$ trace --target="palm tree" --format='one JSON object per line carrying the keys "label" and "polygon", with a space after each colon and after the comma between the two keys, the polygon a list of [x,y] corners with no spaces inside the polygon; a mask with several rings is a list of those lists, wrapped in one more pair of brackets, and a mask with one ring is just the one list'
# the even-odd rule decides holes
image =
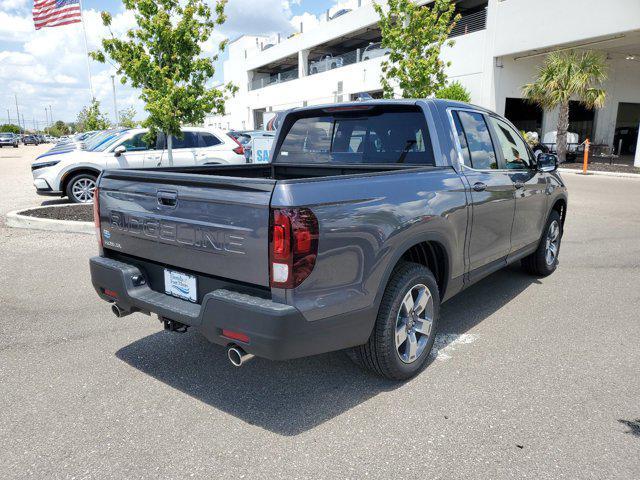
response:
{"label": "palm tree", "polygon": [[582,103],[588,108],[600,108],[604,105],[606,98],[606,92],[600,87],[607,78],[607,69],[606,60],[601,54],[591,51],[578,52],[574,51],[552,52],[547,57],[544,64],[540,69],[537,77],[533,83],[527,84],[523,87],[523,96],[530,101],[538,104],[545,109],[551,109],[559,107],[559,114],[557,128],[557,151],[559,162],[566,161],[567,143],[567,132],[569,125],[569,101],[574,99]]}

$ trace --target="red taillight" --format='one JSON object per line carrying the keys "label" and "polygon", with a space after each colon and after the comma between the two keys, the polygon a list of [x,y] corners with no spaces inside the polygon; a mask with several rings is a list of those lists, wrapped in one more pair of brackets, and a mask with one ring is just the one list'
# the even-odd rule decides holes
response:
{"label": "red taillight", "polygon": [[239,341],[246,343],[249,343],[250,338],[246,334],[229,330],[223,329],[222,331],[222,335],[227,338]]}
{"label": "red taillight", "polygon": [[271,247],[270,272],[271,286],[277,288],[296,288],[309,276],[315,265],[318,248],[318,220],[309,208],[294,208],[292,209],[273,209],[271,217],[271,236],[270,241]]}
{"label": "red taillight", "polygon": [[233,152],[239,155],[244,155],[245,151],[244,152],[244,147],[240,144],[236,138],[230,135],[227,135],[239,146],[235,148],[234,147]]}
{"label": "red taillight", "polygon": [[93,206],[93,210],[94,222],[98,244],[101,248],[103,246],[102,237],[100,217],[99,198],[99,189],[96,187],[94,191]]}

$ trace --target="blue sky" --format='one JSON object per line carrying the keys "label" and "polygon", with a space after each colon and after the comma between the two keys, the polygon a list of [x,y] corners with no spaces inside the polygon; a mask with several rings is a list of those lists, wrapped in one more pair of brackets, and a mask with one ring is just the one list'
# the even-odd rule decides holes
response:
{"label": "blue sky", "polygon": [[[21,112],[28,127],[45,124],[45,107],[51,105],[55,120],[73,121],[80,109],[91,100],[82,30],[79,24],[34,31],[31,15],[33,0],[0,0],[0,100],[0,123],[6,122],[8,117],[15,123],[16,112],[14,95],[17,93]],[[322,14],[328,9],[336,9],[358,0],[229,0],[227,7],[227,21],[216,33],[210,47],[212,53],[219,40],[225,37],[234,38],[243,34],[260,34],[291,33],[301,21],[313,23],[314,17]],[[132,15],[124,10],[121,0],[83,0],[84,16],[90,50],[97,48],[105,33],[98,16],[101,10],[109,10],[114,16],[115,35],[121,35],[134,24]],[[115,73],[113,67],[91,62],[90,66],[95,96],[101,101],[103,111],[114,117],[111,75]],[[117,83],[118,110],[133,105],[143,117],[142,106],[134,89]],[[216,78],[223,78],[220,63]]]}

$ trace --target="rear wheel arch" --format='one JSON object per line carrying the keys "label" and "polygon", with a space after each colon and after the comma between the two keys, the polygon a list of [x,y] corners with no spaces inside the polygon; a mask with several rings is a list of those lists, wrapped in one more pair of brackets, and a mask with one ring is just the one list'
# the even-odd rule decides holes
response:
{"label": "rear wheel arch", "polygon": [[376,297],[376,309],[378,309],[385,289],[389,282],[393,273],[399,265],[405,262],[417,263],[426,267],[432,272],[436,279],[441,299],[445,297],[446,290],[449,284],[451,267],[450,249],[444,240],[437,235],[432,235],[418,239],[414,239],[401,246],[394,257],[389,263],[379,287]]}

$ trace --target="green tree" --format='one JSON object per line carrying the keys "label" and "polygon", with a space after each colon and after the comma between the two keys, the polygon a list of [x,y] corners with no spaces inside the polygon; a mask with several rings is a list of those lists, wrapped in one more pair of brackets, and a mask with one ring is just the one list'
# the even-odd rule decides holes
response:
{"label": "green tree", "polygon": [[76,122],[77,131],[81,132],[106,129],[110,127],[110,123],[108,120],[106,115],[100,111],[100,102],[95,99],[93,99],[90,106],[83,108],[78,115]]}
{"label": "green tree", "polygon": [[[199,124],[203,122],[206,114],[212,112],[223,114],[226,97],[237,92],[237,87],[228,84],[221,90],[207,86],[215,74],[214,63],[218,56],[203,56],[201,47],[209,40],[216,25],[220,25],[225,22],[224,8],[227,0],[217,0],[213,12],[205,0],[193,0],[185,3],[175,0],[122,0],[126,9],[132,11],[138,26],[128,31],[124,39],[117,38],[112,34],[101,42],[103,50],[91,53],[94,60],[105,62],[108,56],[115,64],[123,83],[129,82],[133,87],[141,89],[141,98],[149,115],[142,124],[150,129],[150,137],[164,131],[167,138],[169,164],[173,164],[171,135],[181,136],[181,124]],[[101,12],[104,25],[110,28],[112,17],[109,12]],[[227,43],[226,39],[218,46],[221,52]]]}
{"label": "green tree", "polygon": [[48,129],[48,133],[53,136],[60,137],[69,134],[71,130],[68,125],[64,121],[58,120]]}
{"label": "green tree", "polygon": [[2,124],[4,125],[0,125],[0,133],[9,133],[20,134],[20,127],[16,125],[12,124]]}
{"label": "green tree", "polygon": [[455,81],[438,90],[435,94],[436,98],[445,99],[469,103],[471,102],[471,96],[468,90],[458,81]]}
{"label": "green tree", "polygon": [[119,111],[119,116],[118,125],[125,128],[137,128],[140,122],[134,120],[136,113],[135,107],[130,107]]}
{"label": "green tree", "polygon": [[446,85],[445,68],[451,64],[440,59],[440,52],[443,44],[454,45],[447,37],[461,16],[455,14],[455,4],[450,0],[436,0],[428,6],[419,5],[411,0],[388,0],[386,7],[375,2],[374,7],[380,18],[380,26],[382,34],[382,46],[390,50],[388,58],[382,62],[382,81],[385,98],[393,98],[395,87],[399,88],[404,98],[422,98],[429,97]]}
{"label": "green tree", "polygon": [[606,98],[606,93],[604,89],[600,88],[608,75],[606,60],[604,56],[599,53],[591,51],[578,52],[574,51],[554,52],[548,55],[534,82],[527,84],[523,87],[523,96],[533,102],[539,104],[542,108],[549,109],[559,108],[556,146],[559,161],[565,161],[567,149],[567,133],[569,125],[569,101],[574,99],[582,103],[588,108],[600,108],[604,105]]}

